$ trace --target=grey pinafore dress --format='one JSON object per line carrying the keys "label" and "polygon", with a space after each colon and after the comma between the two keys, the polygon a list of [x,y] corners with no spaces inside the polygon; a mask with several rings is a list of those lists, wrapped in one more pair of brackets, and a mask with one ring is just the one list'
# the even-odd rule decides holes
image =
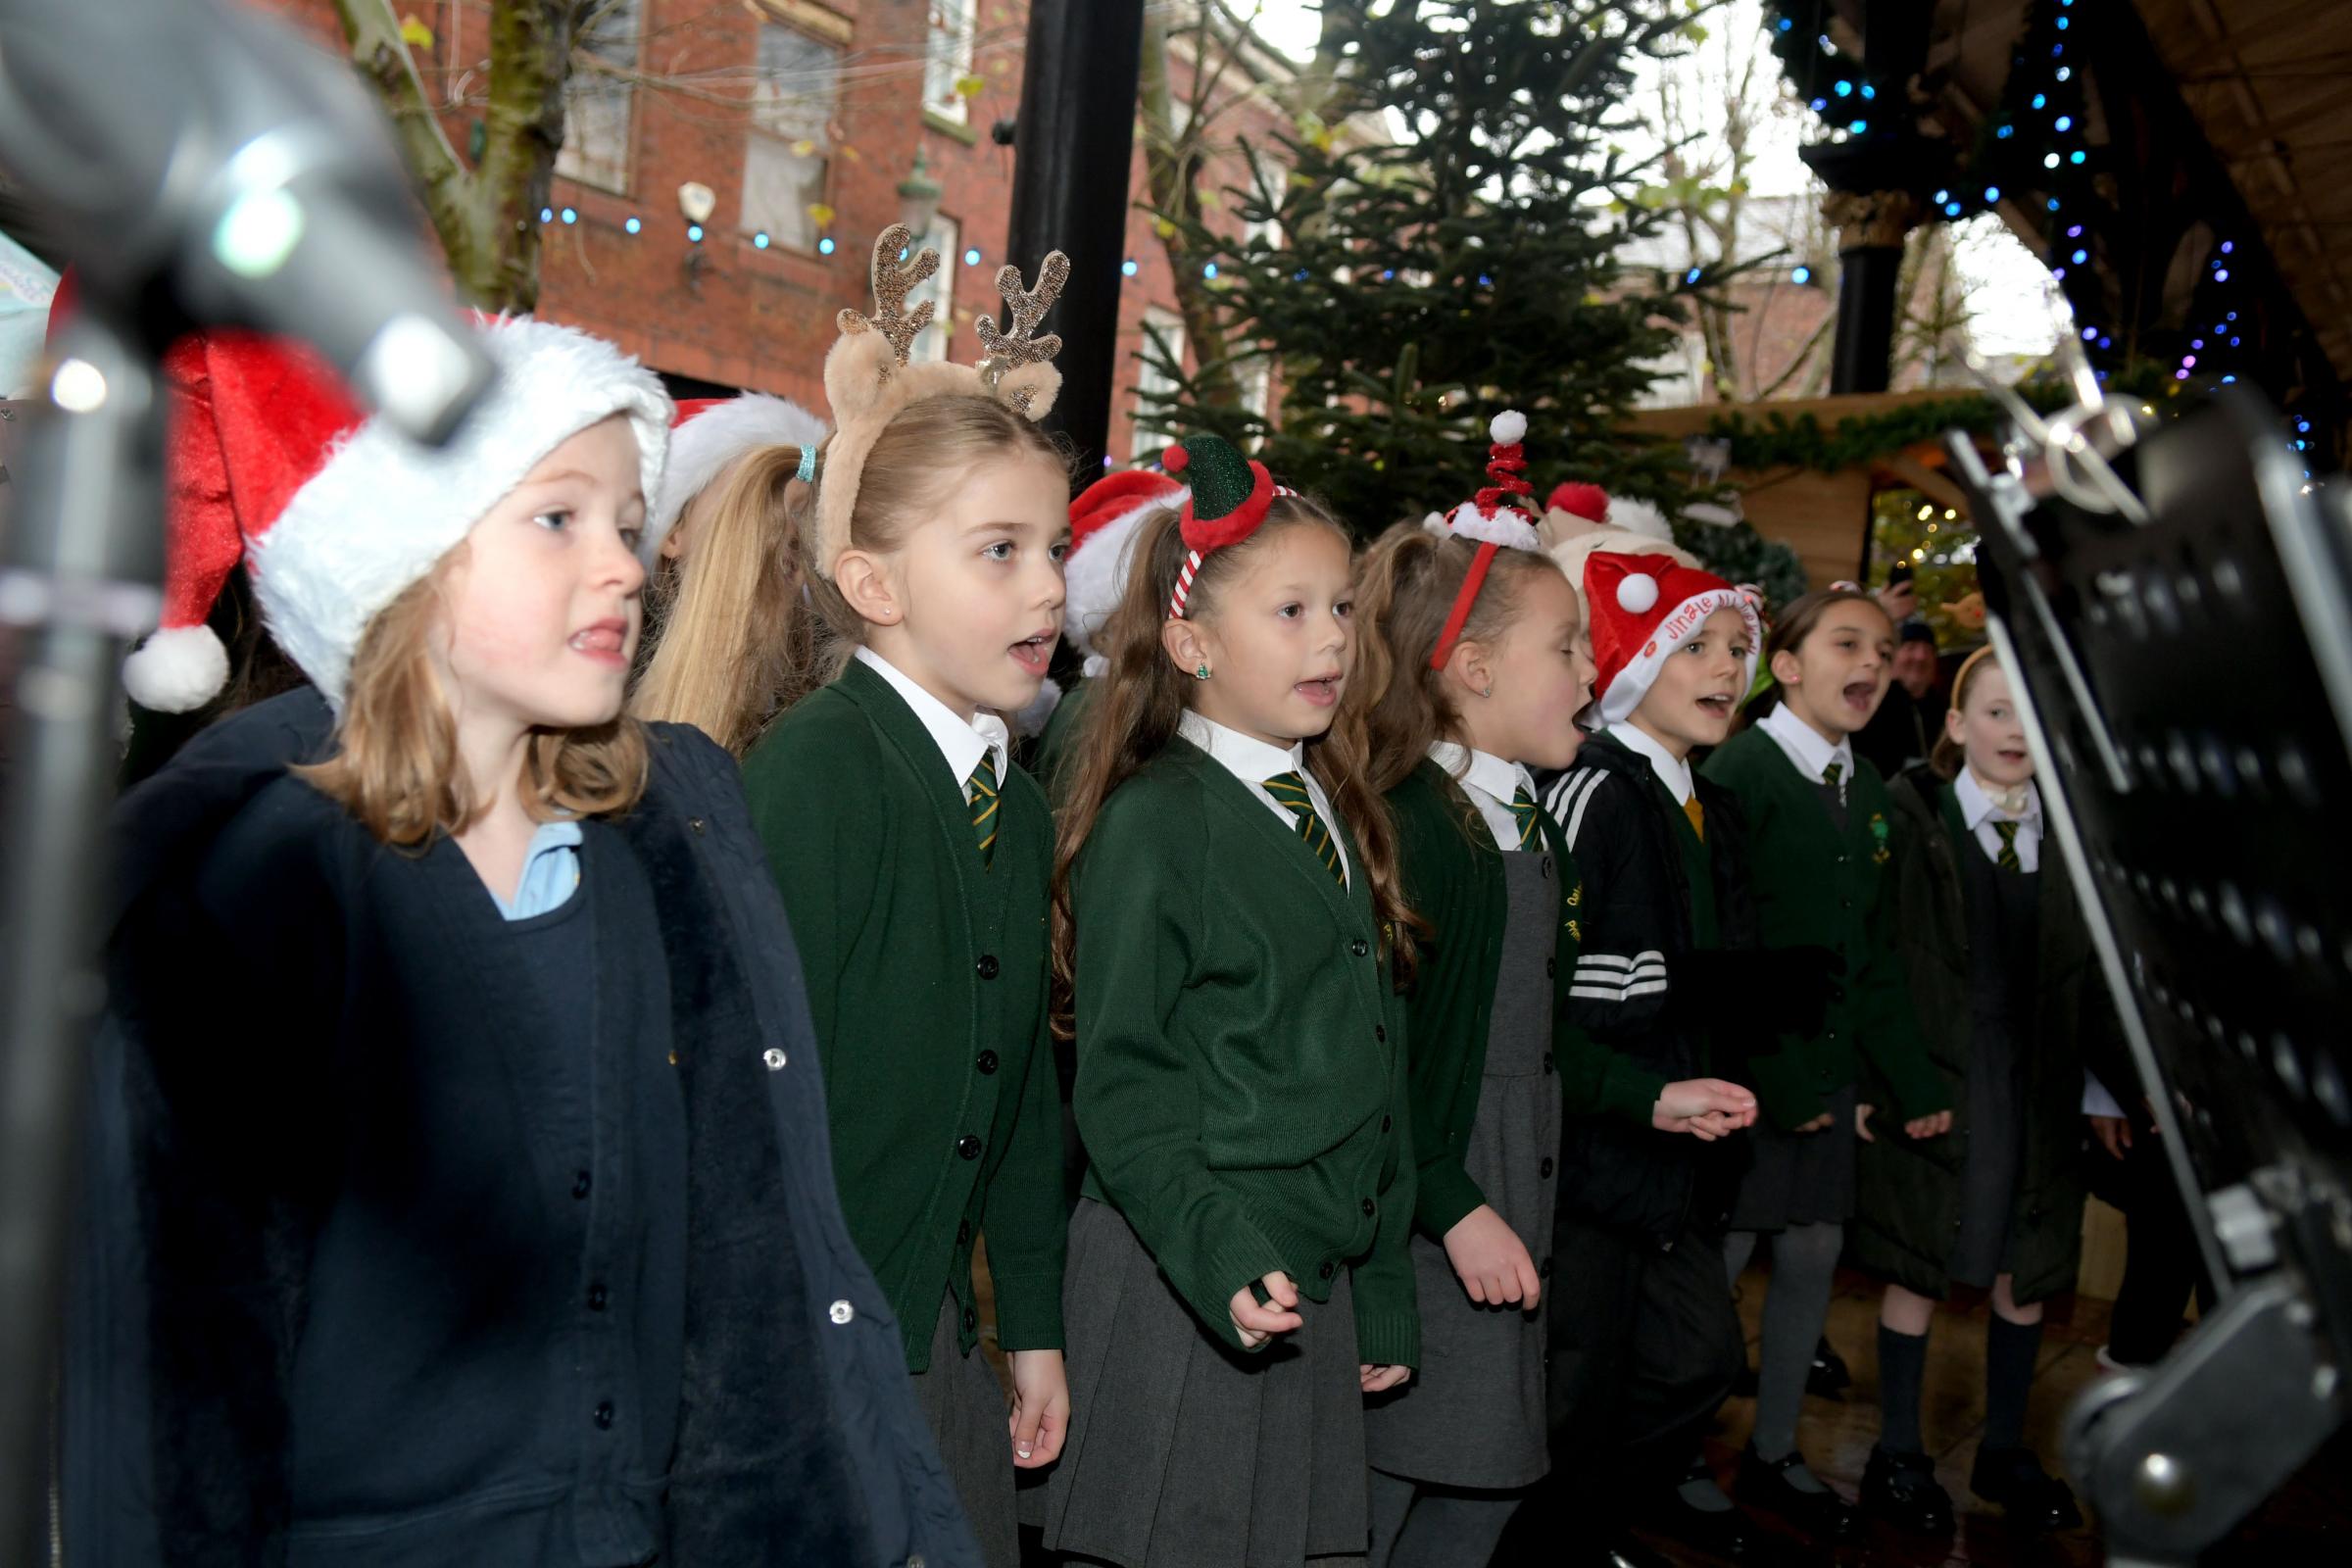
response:
{"label": "grey pinafore dress", "polygon": [[[1374,1399],[1365,1416],[1369,1462],[1383,1472],[1427,1484],[1475,1489],[1513,1489],[1531,1485],[1547,1471],[1544,1359],[1546,1330],[1541,1313],[1471,1301],[1440,1243],[1416,1232],[1411,1244],[1422,1325],[1422,1366],[1404,1388]],[[1561,919],[1557,867],[1548,854],[1505,854],[1506,919],[1477,1110],[1465,1153],[1465,1171],[1536,1258],[1547,1292],[1562,1113],[1560,1084],[1545,1062],[1552,1049],[1554,983],[1547,972]]]}
{"label": "grey pinafore dress", "polygon": [[2009,1236],[2023,1148],[2023,1084],[2037,993],[2039,920],[2038,874],[2000,868],[1970,833],[1956,837],[1969,933],[1970,1052],[1966,1073],[1966,1150],[1960,1230],[1946,1265],[1954,1282],[1988,1289],[2009,1266]]}

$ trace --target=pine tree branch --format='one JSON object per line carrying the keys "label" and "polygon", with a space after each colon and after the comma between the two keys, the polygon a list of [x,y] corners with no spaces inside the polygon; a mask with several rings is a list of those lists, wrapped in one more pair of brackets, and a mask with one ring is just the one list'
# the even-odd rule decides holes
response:
{"label": "pine tree branch", "polygon": [[462,281],[485,245],[474,180],[442,130],[392,8],[392,0],[331,0],[345,35],[354,67],[384,106],[417,190],[451,265]]}

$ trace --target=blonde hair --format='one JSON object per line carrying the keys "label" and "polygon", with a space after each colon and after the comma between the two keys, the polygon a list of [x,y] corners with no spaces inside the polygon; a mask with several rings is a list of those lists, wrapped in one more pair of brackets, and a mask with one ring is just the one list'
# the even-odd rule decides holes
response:
{"label": "blonde hair", "polygon": [[[1176,510],[1162,508],[1140,523],[1124,593],[1095,642],[1108,660],[1073,755],[1057,776],[1070,786],[1060,807],[1052,894],[1053,921],[1054,1028],[1064,1039],[1074,1034],[1075,933],[1071,900],[1071,872],[1111,794],[1174,742],[1194,683],[1163,651],[1162,630],[1178,575],[1188,554]],[[1329,731],[1304,743],[1305,760],[1353,837],[1372,891],[1376,918],[1395,929],[1398,979],[1410,972],[1409,915],[1402,893],[1393,819],[1380,793],[1372,788],[1362,715],[1344,705]],[[1321,527],[1347,538],[1339,522],[1312,500],[1293,495],[1276,497],[1257,530],[1240,543],[1209,552],[1196,574],[1185,605],[1188,619],[1214,620],[1219,593],[1267,543],[1292,527]]]}
{"label": "blonde hair", "polygon": [[[1967,701],[1980,674],[1986,669],[2000,670],[2002,666],[1990,643],[1973,652],[1961,664],[1954,678],[1948,711],[1955,714],[1964,714]],[[1948,782],[1956,779],[1965,762],[1965,748],[1951,738],[1948,727],[1938,734],[1932,747],[1929,761],[1931,768]]]}
{"label": "blonde hair", "polygon": [[[379,842],[397,848],[423,848],[438,834],[460,835],[489,809],[497,793],[490,781],[469,780],[458,748],[456,722],[431,654],[435,638],[447,639],[444,593],[447,577],[467,547],[462,543],[370,621],[356,651],[332,757],[293,770],[343,807]],[[525,810],[536,819],[624,814],[644,796],[650,763],[643,726],[624,713],[592,728],[533,731],[526,749],[520,788]]]}
{"label": "blonde hair", "polygon": [[[1373,789],[1385,795],[1412,771],[1436,741],[1460,739],[1461,718],[1444,676],[1428,662],[1480,548],[1474,540],[1439,535],[1420,523],[1400,523],[1387,531],[1368,549],[1357,569],[1357,646],[1347,701],[1365,714]],[[1536,574],[1565,575],[1556,561],[1542,552],[1498,548],[1458,637],[1461,642],[1493,643],[1516,617],[1524,585]]]}
{"label": "blonde hair", "polygon": [[[661,621],[660,643],[637,687],[630,709],[637,716],[694,723],[740,757],[793,702],[839,677],[865,637],[865,624],[814,561],[817,503],[824,481],[821,464],[815,488],[791,482],[801,449],[774,446],[735,465],[715,505],[696,522]],[[1068,475],[1068,449],[1023,416],[988,396],[946,394],[909,403],[876,437],[860,474],[851,524],[851,547],[882,554],[901,548],[916,523],[938,508],[973,466],[992,460],[1033,456]]]}

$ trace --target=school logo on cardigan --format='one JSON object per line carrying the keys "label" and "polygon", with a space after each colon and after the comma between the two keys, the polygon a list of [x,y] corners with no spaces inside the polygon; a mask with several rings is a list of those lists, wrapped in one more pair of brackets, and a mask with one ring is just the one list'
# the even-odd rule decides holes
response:
{"label": "school logo on cardigan", "polygon": [[[1581,906],[1583,888],[1580,881],[1567,896],[1566,905],[1573,909]],[[1573,915],[1564,922],[1565,927],[1572,940],[1581,944],[1581,931],[1579,922]]]}
{"label": "school logo on cardigan", "polygon": [[1889,836],[1889,826],[1884,814],[1875,812],[1871,816],[1869,825],[1873,841],[1873,863],[1884,864],[1890,860]]}

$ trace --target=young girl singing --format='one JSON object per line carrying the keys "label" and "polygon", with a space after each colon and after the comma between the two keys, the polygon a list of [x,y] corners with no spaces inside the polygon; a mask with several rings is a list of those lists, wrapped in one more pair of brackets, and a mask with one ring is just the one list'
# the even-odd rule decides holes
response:
{"label": "young girl singing", "polygon": [[1075,1412],[1069,1446],[1041,1501],[1046,1545],[1083,1562],[1281,1568],[1325,1554],[1362,1554],[1368,1539],[1362,1396],[1402,1384],[1419,1351],[1408,1239],[1414,1195],[1405,1107],[1404,1017],[1392,975],[1400,919],[1391,827],[1368,779],[1359,726],[1340,710],[1353,642],[1348,542],[1334,520],[1215,437],[1194,436],[1168,455],[1192,499],[1149,520],[1137,542],[1128,592],[1103,634],[1111,664],[1071,775],[1057,858],[1055,964],[1075,989],[1076,1114],[1091,1163],[1072,1227],[1066,1301]]}
{"label": "young girl singing", "polygon": [[1408,1001],[1409,1079],[1418,1176],[1413,1256],[1422,1325],[1422,1375],[1367,1411],[1375,1568],[1484,1568],[1525,1493],[1547,1470],[1544,1299],[1552,1271],[1553,1178],[1564,1107],[1715,1138],[1753,1108],[1746,1090],[1704,1080],[1673,1084],[1561,1025],[1576,965],[1582,886],[1557,825],[1539,807],[1530,768],[1565,769],[1584,738],[1573,722],[1592,691],[1576,594],[1521,508],[1524,417],[1510,413],[1494,420],[1493,484],[1449,515],[1390,530],[1359,566],[1358,655],[1348,701],[1366,710],[1374,777],[1396,817],[1403,885],[1417,919],[1418,955]]}
{"label": "young girl singing", "polygon": [[580,332],[517,318],[484,328],[503,379],[451,447],[428,453],[354,412],[308,357],[229,334],[185,350],[174,456],[173,621],[133,658],[166,665],[189,656],[208,600],[242,555],[273,636],[314,683],[220,724],[125,800],[97,1148],[121,1152],[89,1194],[96,1236],[69,1378],[68,1533],[91,1558],[423,1565],[979,1561],[906,1386],[885,1300],[841,1221],[800,969],[728,758],[694,731],[621,716],[644,571],[631,550],[662,467],[668,404],[650,372]]}
{"label": "young girl singing", "polygon": [[[1015,1469],[1047,1466],[1058,1453],[1069,1409],[1060,1349],[1064,1208],[1058,1093],[1050,1047],[1048,911],[1054,827],[1041,790],[1009,762],[1004,718],[1035,698],[1060,630],[1067,461],[1038,424],[1059,384],[1050,360],[1059,340],[1030,335],[1066,276],[1066,261],[1051,255],[1033,293],[1009,268],[998,279],[1014,313],[1006,332],[980,323],[990,358],[977,368],[905,359],[930,309],[904,310],[906,291],[938,264],[893,227],[874,249],[875,319],[848,313],[824,372],[836,429],[819,459],[797,576],[813,616],[820,687],[781,716],[744,758],[745,785],[802,953],[832,1101],[835,1164],[853,1231],[895,1306],[920,1399],[994,1568],[1016,1562]],[[973,1257],[984,1241],[999,1341],[1011,1363],[1012,1409],[979,1345]],[[797,616],[799,596],[770,614]]]}
{"label": "young girl singing", "polygon": [[1852,740],[1887,691],[1895,643],[1894,625],[1875,600],[1859,590],[1837,589],[1804,596],[1787,609],[1766,645],[1777,700],[1767,715],[1715,751],[1702,772],[1734,793],[1744,811],[1750,886],[1759,924],[1775,946],[1831,954],[1842,974],[1816,1030],[1761,1044],[1747,1059],[1764,1112],[1730,1219],[1725,1267],[1735,1286],[1761,1235],[1771,1236],[1773,1274],[1765,1303],[1755,1427],[1736,1487],[1742,1500],[1777,1511],[1821,1542],[1848,1538],[1856,1521],[1845,1501],[1811,1473],[1796,1446],[1797,1419],[1856,1194],[1856,1143],[1890,1134],[1868,1124],[1875,1105],[1855,1089],[1863,1060],[1893,1093],[1887,1118],[1905,1138],[1936,1137],[1950,1125],[1949,1101],[1920,1043],[1904,973],[1894,953],[1888,877],[1894,809],[1877,768],[1855,758]]}
{"label": "young girl singing", "polygon": [[[1894,786],[1893,931],[1934,1066],[1954,1105],[1952,1137],[1922,1143],[1885,1137],[1863,1147],[1854,1251],[1857,1262],[1887,1280],[1878,1332],[1883,1428],[1863,1481],[1863,1511],[1922,1534],[1949,1534],[1952,1508],[1923,1441],[1922,1393],[1934,1306],[1957,1285],[1988,1290],[1984,1433],[1969,1479],[1972,1492],[2034,1528],[2072,1528],[2081,1518],[2067,1486],[2049,1475],[2023,1436],[2026,1408],[2039,1350],[2044,1300],[2075,1286],[2084,1193],[2079,1116],[2085,1061],[2121,1077],[2119,1033],[2068,878],[2049,860],[2032,760],[2006,672],[1985,648],[1962,664],[1932,767],[1908,772]],[[1885,1073],[1865,1062],[1865,1098],[1885,1102]]]}

